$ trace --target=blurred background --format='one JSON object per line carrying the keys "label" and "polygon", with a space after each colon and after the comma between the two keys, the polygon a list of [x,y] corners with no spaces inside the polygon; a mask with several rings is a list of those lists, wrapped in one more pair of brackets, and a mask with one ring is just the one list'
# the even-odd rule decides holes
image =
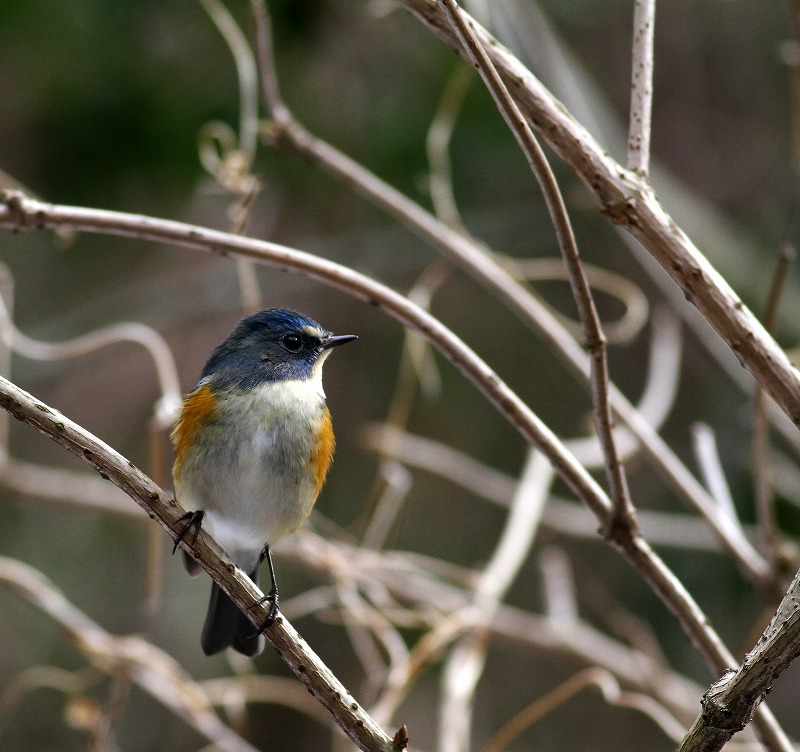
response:
{"label": "blurred background", "polygon": [[[236,67],[222,36],[199,1],[13,0],[0,4],[0,170],[47,201],[142,213],[229,230],[234,198],[202,166],[198,147],[210,121],[239,128],[240,106]],[[270,0],[277,66],[285,99],[300,122],[427,208],[432,207],[426,137],[445,92],[464,81],[450,146],[453,194],[466,227],[498,253],[518,259],[558,257],[558,248],[534,179],[477,76],[464,75],[458,58],[406,12],[387,0]],[[790,7],[756,0],[697,3],[681,0],[658,6],[653,140],[654,186],[673,217],[756,312],[762,312],[778,251],[797,237],[797,150],[792,138],[799,56]],[[124,320],[144,323],[162,335],[176,360],[181,390],[191,389],[208,354],[243,314],[236,265],[201,253],[101,235],[60,238],[44,233],[2,234],[0,252],[17,327],[30,338],[57,343]],[[224,656],[206,659],[198,645],[209,585],[206,577],[190,580],[176,559],[165,558],[161,573],[149,569],[154,544],[164,555],[170,542],[110,486],[108,493],[135,514],[97,511],[75,499],[47,498],[0,479],[0,553],[38,568],[79,608],[112,634],[142,633],[200,681],[244,670]],[[307,313],[335,332],[359,334],[358,345],[338,351],[326,368],[326,389],[337,432],[339,453],[311,526],[325,537],[358,540],[366,528],[380,487],[379,460],[366,428],[385,419],[394,391],[405,337],[401,326],[373,308],[308,279],[262,267],[256,272],[264,306],[289,306]],[[613,0],[493,0],[469,6],[543,80],[612,155],[623,162],[629,90],[632,1]],[[407,292],[438,258],[434,250],[315,166],[260,145],[252,169],[262,185],[250,208],[247,233],[320,254]],[[13,356],[12,380],[90,430],[169,488],[172,458],[165,432],[153,431],[155,405],[161,395],[152,360],[141,346],[126,341],[70,360],[44,362]],[[584,436],[591,417],[588,393],[541,339],[458,269],[440,283],[431,310],[470,344],[561,437]],[[20,679],[36,665],[81,671],[86,661],[52,621],[9,590],[0,589],[0,750],[93,749],[64,691],[38,684],[20,693]],[[574,574],[582,618],[613,634],[620,614],[636,614],[642,633],[660,647],[672,667],[705,688],[713,679],[670,615],[620,557],[599,539],[563,535],[546,526],[509,593],[508,603],[536,613],[543,603],[538,551],[553,545],[566,553]],[[713,427],[738,514],[746,525],[753,522],[752,411],[748,380],[702,323],[686,323],[678,396],[661,434],[694,472],[690,426],[700,420]],[[411,484],[384,546],[474,568],[490,557],[506,515],[500,507],[432,473],[411,468]],[[527,453],[523,440],[452,366],[436,356],[439,387],[413,397],[407,427],[515,479]],[[718,551],[667,544],[657,547],[737,654],[751,645],[771,607]],[[498,639],[491,643],[473,725],[473,749],[481,747],[507,719],[581,668],[575,661]],[[580,697],[581,723],[567,703],[517,739],[518,749],[673,749],[673,742],[648,718],[631,710],[607,707],[591,689]],[[665,304],[679,317],[692,315],[668,281],[643,269],[638,252],[604,219],[590,193],[554,159],[584,258],[633,282],[652,309]],[[135,688],[120,701],[111,682],[99,680],[79,694],[105,710],[115,701],[112,749],[189,751],[205,743],[178,718]],[[338,733],[291,709],[256,704],[237,728],[260,749],[298,750],[341,743]],[[336,612],[293,618],[297,628],[358,699],[368,680]],[[416,749],[435,749],[440,667],[425,669],[392,719],[408,724]],[[630,339],[609,349],[611,376],[634,403],[644,389],[653,334],[649,319]],[[85,473],[85,466],[26,426],[12,425],[9,451],[19,461]],[[686,512],[681,503],[644,461],[629,465],[634,502],[645,511]],[[788,442],[775,439],[783,464],[776,509],[788,541],[800,526],[799,496]],[[326,573],[278,550],[276,562],[285,599],[329,582]],[[787,348],[797,344],[797,271],[791,270],[777,328],[777,339]],[[791,736],[800,736],[793,679],[785,675],[771,696],[773,708]],[[567,286],[559,280],[532,284],[561,314],[576,318]],[[252,39],[249,2],[230,0],[225,6]],[[290,675],[270,650],[254,662],[258,673]],[[616,296],[598,294],[603,318],[617,320],[624,310]],[[413,627],[402,632],[410,646],[421,636]]]}

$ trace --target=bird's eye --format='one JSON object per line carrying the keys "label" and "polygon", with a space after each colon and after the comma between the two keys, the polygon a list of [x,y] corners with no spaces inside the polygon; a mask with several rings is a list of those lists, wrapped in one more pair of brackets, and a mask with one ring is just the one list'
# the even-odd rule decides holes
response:
{"label": "bird's eye", "polygon": [[297,352],[301,349],[302,345],[302,341],[300,336],[296,334],[286,334],[282,339],[282,343],[286,349],[292,352]]}

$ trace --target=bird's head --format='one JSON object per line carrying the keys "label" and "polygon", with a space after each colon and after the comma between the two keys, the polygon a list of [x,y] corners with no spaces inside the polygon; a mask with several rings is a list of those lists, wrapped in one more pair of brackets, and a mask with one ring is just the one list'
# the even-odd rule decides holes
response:
{"label": "bird's head", "polygon": [[332,348],[357,339],[356,335],[335,335],[304,314],[288,309],[270,308],[251,315],[240,321],[233,331],[216,349],[203,369],[203,379],[213,375],[222,385],[246,388],[270,381],[291,380],[306,380],[318,376],[322,364]]}

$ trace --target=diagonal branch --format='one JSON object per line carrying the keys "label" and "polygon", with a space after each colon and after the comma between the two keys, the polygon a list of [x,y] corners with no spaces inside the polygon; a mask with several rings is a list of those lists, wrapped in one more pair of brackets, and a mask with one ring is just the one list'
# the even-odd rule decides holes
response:
{"label": "diagonal branch", "polygon": [[7,197],[6,207],[0,207],[0,226],[18,229],[68,227],[91,232],[103,232],[176,245],[235,258],[250,258],[284,270],[293,270],[342,290],[384,311],[408,327],[421,333],[476,386],[523,437],[546,454],[564,481],[600,520],[606,520],[612,508],[609,498],[589,473],[564,447],[557,437],[472,349],[438,320],[397,292],[361,273],[320,257],[273,243],[179,222],[120,212],[55,205],[29,199],[15,192]]}
{"label": "diagonal branch", "polygon": [[[521,436],[544,452],[563,480],[604,525],[614,509],[609,498],[595,480],[530,408],[459,338],[435,318],[383,284],[339,264],[274,243],[243,237],[184,223],[119,212],[63,206],[34,201],[15,191],[6,195],[6,205],[0,208],[0,227],[49,229],[64,228],[113,234],[175,245],[227,256],[252,258],[280,269],[296,271],[344,291],[375,306],[407,326],[420,332],[479,389]],[[0,405],[22,420],[29,422],[85,459],[137,501],[171,531],[182,510],[139,471],[131,467],[131,476],[125,473],[128,464],[105,445],[6,380],[0,378]],[[688,591],[636,530],[629,530],[626,536],[616,536],[612,542],[670,610],[712,670],[719,672],[737,663]],[[262,594],[238,567],[228,568],[217,558],[222,552],[207,536],[201,535],[193,550],[205,568],[242,609],[251,606]],[[316,666],[323,666],[304,645],[299,649],[295,631],[287,624],[267,631],[267,635],[309,687],[307,661],[310,653]],[[756,724],[772,750],[791,750],[791,746],[768,709],[764,705],[757,710]],[[319,697],[338,720],[351,717],[342,697],[334,692],[333,698]],[[98,461],[94,446],[118,459],[111,471]],[[254,621],[266,618],[263,607],[251,611]],[[75,437],[89,438],[88,454]],[[73,440],[64,440],[67,425]],[[159,515],[150,505],[158,503]],[[362,725],[358,733],[367,733]]]}
{"label": "diagonal branch", "polygon": [[[598,198],[603,212],[637,239],[681,287],[686,296],[733,351],[742,364],[776,401],[796,426],[800,427],[800,375],[784,352],[723,278],[663,208],[647,182],[612,159],[588,132],[518,59],[471,18],[470,25],[529,123]],[[445,12],[436,0],[398,0],[444,41],[468,59]]]}
{"label": "diagonal branch", "polygon": [[[84,460],[128,495],[175,538],[180,531],[179,521],[184,510],[149,478],[113,449],[73,422],[4,378],[0,377],[0,406],[17,418],[31,425]],[[347,690],[308,646],[284,617],[279,617],[265,633],[282,658],[332,716],[347,735],[365,752],[395,752],[391,740],[362,708],[355,701]],[[181,544],[231,597],[256,626],[263,625],[267,615],[263,594],[242,571],[231,562],[225,553],[208,534],[202,532],[190,547],[184,540]]]}
{"label": "diagonal branch", "polygon": [[[295,119],[282,98],[272,55],[272,44],[269,35],[269,18],[262,0],[252,0],[257,22],[259,56],[265,101],[272,115],[272,121],[265,126],[265,136],[271,146],[301,156],[338,179],[437,249],[452,263],[463,270],[502,302],[533,330],[538,332],[582,379],[588,378],[591,368],[589,356],[548,308],[506,270],[475,240],[446,226],[423,208],[330,144],[312,135]],[[609,386],[609,398],[614,411],[640,442],[648,459],[677,494],[684,498],[708,523],[748,579],[767,591],[775,591],[775,580],[767,563],[735,526],[728,525],[717,513],[714,501],[648,421],[633,406],[612,382]]]}
{"label": "diagonal branch", "polygon": [[542,150],[516,104],[511,98],[497,71],[454,0],[442,0],[462,42],[480,73],[497,106],[520,146],[543,193],[569,275],[570,284],[580,315],[587,347],[590,354],[590,378],[592,389],[595,428],[604,454],[608,481],[615,512],[609,523],[610,527],[620,525],[635,526],[635,514],[630,497],[626,478],[612,431],[612,418],[609,400],[609,384],[607,358],[607,345],[586,274],[584,270],[573,231],[559,187]]}
{"label": "diagonal branch", "polygon": [[704,696],[702,704],[703,709],[679,747],[677,752],[718,752],[733,735],[747,725],[771,688],[774,681],[800,654],[800,572],[798,572],[772,619],[753,650],[747,654],[738,669],[725,672],[720,680],[711,686]]}

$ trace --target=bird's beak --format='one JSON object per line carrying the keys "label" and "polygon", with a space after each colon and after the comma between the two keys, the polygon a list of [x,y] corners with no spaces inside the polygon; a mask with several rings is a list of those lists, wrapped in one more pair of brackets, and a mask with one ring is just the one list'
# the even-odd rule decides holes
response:
{"label": "bird's beak", "polygon": [[326,350],[358,339],[357,335],[348,334],[348,335],[331,336],[321,343],[321,349]]}

